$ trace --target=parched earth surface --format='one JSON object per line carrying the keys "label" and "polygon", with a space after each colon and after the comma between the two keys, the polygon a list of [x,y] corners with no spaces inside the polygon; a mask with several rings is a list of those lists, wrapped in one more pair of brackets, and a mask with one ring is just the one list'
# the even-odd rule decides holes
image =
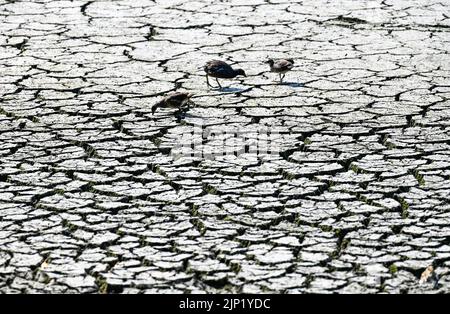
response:
{"label": "parched earth surface", "polygon": [[[327,1],[323,0],[137,1],[14,1],[0,0],[0,291],[6,293],[179,293],[183,292],[282,293],[379,293],[450,292],[450,61],[450,2],[442,0]],[[247,150],[249,138],[242,141],[243,151],[229,153],[237,144],[202,135],[180,155],[173,155],[177,140],[199,128],[227,132],[234,128],[256,133],[261,126],[272,130],[279,153],[259,154]],[[221,59],[246,70],[247,77],[225,82],[224,90],[207,89],[201,66],[209,59]],[[182,114],[164,108],[151,115],[151,105],[176,88],[195,93],[195,105]],[[296,66],[281,86],[264,62],[267,58],[292,57]],[[440,280],[419,285],[421,273],[432,264]],[[229,154],[207,159],[200,151]],[[223,135],[229,141],[239,137]]]}

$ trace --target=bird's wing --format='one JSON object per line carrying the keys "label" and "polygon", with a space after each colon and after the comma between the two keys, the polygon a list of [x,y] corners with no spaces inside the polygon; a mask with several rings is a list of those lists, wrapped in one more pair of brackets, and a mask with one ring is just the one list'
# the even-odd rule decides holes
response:
{"label": "bird's wing", "polygon": [[225,74],[230,73],[232,70],[232,68],[226,63],[222,61],[214,60],[209,62],[208,62],[205,69],[207,73]]}
{"label": "bird's wing", "polygon": [[292,69],[294,65],[290,61],[286,60],[278,60],[274,65],[275,68],[279,70],[285,71],[286,70],[290,70]]}
{"label": "bird's wing", "polygon": [[188,100],[188,98],[189,98],[187,93],[180,93],[179,92],[172,94],[170,97],[170,103],[174,104],[179,105],[181,106],[184,102]]}

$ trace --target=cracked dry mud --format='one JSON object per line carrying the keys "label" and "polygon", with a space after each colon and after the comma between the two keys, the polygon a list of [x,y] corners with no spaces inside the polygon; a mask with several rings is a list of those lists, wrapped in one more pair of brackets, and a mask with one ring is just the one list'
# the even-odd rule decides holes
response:
{"label": "cracked dry mud", "polygon": [[[327,1],[323,0],[139,1],[0,1],[0,291],[4,293],[138,293],[224,292],[327,293],[379,293],[450,292],[450,105],[450,56],[450,3],[441,0]],[[223,129],[237,126],[249,130],[265,125],[278,130],[280,154],[260,157],[247,153],[210,160],[198,156],[175,158],[170,153],[177,137],[200,125]],[[209,59],[223,59],[246,70],[248,77],[227,82],[225,91],[207,90],[201,66]],[[180,84],[183,89],[197,94],[196,106],[180,119],[168,108],[151,115],[151,105]],[[269,57],[292,57],[297,65],[286,77],[286,85],[275,84],[276,77],[263,62]],[[419,285],[420,274],[431,264],[441,280]],[[203,145],[226,150],[206,141]]]}

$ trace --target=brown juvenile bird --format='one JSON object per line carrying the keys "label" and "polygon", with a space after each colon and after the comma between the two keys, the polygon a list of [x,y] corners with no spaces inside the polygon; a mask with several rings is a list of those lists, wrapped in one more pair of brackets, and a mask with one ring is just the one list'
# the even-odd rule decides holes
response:
{"label": "brown juvenile bird", "polygon": [[208,86],[213,87],[209,82],[209,76],[216,78],[216,81],[219,87],[219,88],[223,88],[219,82],[218,78],[225,79],[230,79],[234,78],[239,75],[246,76],[245,70],[239,69],[234,69],[229,65],[225,62],[217,60],[211,60],[206,63],[204,67],[204,71],[206,72],[206,80]]}
{"label": "brown juvenile bird", "polygon": [[294,60],[292,59],[282,59],[274,61],[273,59],[270,59],[265,63],[269,64],[271,72],[278,73],[280,77],[280,83],[282,83],[286,73],[291,70],[294,66]]}
{"label": "brown juvenile bird", "polygon": [[157,109],[160,108],[169,108],[182,109],[187,105],[188,107],[190,103],[190,99],[193,95],[192,93],[184,92],[174,92],[170,93],[166,96],[160,101],[152,106],[151,110],[153,115]]}

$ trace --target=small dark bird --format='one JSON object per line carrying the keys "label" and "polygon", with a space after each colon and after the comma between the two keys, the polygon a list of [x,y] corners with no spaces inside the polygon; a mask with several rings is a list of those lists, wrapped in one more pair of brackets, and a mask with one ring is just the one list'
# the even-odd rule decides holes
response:
{"label": "small dark bird", "polygon": [[206,80],[208,86],[213,87],[209,82],[209,76],[216,78],[216,81],[219,87],[219,88],[223,88],[219,82],[218,78],[225,79],[230,79],[234,78],[239,75],[246,77],[245,71],[241,69],[234,69],[226,63],[222,61],[217,60],[213,60],[206,63],[204,67],[204,71],[206,72]]}
{"label": "small dark bird", "polygon": [[265,63],[269,64],[271,72],[278,73],[280,77],[280,83],[282,83],[286,73],[291,70],[294,66],[294,60],[292,59],[282,59],[274,61],[275,60],[270,59]]}
{"label": "small dark bird", "polygon": [[192,93],[184,92],[174,92],[170,93],[166,96],[160,101],[152,106],[151,110],[153,115],[157,109],[158,108],[171,108],[182,109],[187,105],[188,107],[190,102],[190,98],[194,95]]}

